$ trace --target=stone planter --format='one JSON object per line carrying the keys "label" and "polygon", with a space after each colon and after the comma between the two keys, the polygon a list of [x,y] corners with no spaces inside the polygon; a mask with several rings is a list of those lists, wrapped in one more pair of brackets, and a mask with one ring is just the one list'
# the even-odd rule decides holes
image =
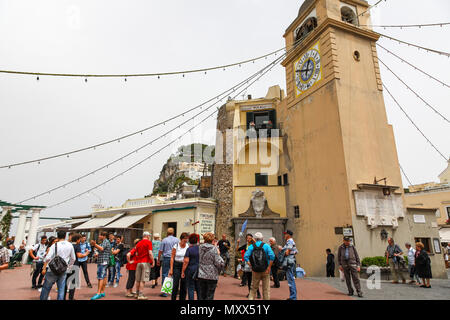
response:
{"label": "stone planter", "polygon": [[[391,272],[389,267],[380,267],[380,280],[391,280]],[[369,276],[375,272],[375,270],[372,270],[372,273],[370,274],[367,273],[368,267],[361,267],[360,274],[360,278],[363,279],[368,279]]]}

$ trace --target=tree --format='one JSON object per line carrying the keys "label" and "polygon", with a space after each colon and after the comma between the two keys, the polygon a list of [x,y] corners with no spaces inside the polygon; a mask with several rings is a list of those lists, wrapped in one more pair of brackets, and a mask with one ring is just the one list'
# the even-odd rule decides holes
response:
{"label": "tree", "polygon": [[9,236],[10,229],[11,227],[12,217],[11,210],[8,210],[7,212],[0,223],[0,226],[1,232],[3,236],[4,243]]}

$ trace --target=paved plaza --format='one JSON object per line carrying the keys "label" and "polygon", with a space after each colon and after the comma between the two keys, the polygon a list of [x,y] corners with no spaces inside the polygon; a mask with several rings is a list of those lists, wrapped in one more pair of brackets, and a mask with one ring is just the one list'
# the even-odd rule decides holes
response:
{"label": "paved plaza", "polygon": [[[26,265],[21,267],[0,272],[0,300],[39,300],[39,291],[31,289],[30,265]],[[298,298],[304,300],[350,300],[348,296],[328,284],[307,280],[297,279],[297,287],[299,294]],[[221,276],[215,296],[216,300],[247,300],[248,291],[247,287],[239,287],[241,281],[229,276],[225,277]],[[76,291],[75,296],[75,300],[89,300],[96,292],[96,282],[94,282],[96,274],[96,264],[89,264],[88,267],[91,280],[95,288],[88,288],[84,280],[83,276],[81,276],[81,289]],[[125,268],[122,268],[123,275],[118,288],[106,288],[106,297],[101,300],[124,300],[131,299],[125,297],[125,287],[127,276]],[[271,288],[271,300],[284,300],[288,298],[289,292],[287,281],[281,281],[281,288]],[[167,300],[171,298],[164,298],[159,296],[160,291],[160,287],[153,289],[147,283],[144,293],[150,300]],[[51,300],[56,299],[56,283],[51,294]]]}
{"label": "paved plaza", "polygon": [[[338,278],[309,278],[296,280],[300,300],[397,300],[401,299],[408,300],[450,300],[450,280],[432,279],[432,289],[425,289],[414,285],[404,284],[393,284],[388,281],[381,281],[381,289],[368,290],[366,280],[361,280],[364,294],[364,298],[348,297],[345,283]],[[39,291],[31,289],[30,265],[26,265],[21,267],[0,272],[0,300],[39,300]],[[225,277],[221,276],[215,297],[218,300],[247,300],[248,287],[239,287],[240,281],[229,276]],[[125,296],[126,269],[122,268],[123,275],[118,288],[106,288],[106,297],[102,300],[128,300]],[[282,281],[280,288],[271,288],[271,300],[285,300],[288,296],[288,287],[286,281]],[[83,277],[81,289],[76,291],[75,300],[88,300],[96,293],[96,287],[91,289],[87,287]],[[159,287],[153,289],[147,284],[144,292],[150,300],[169,300],[159,296]],[[91,277],[91,281],[95,280],[96,270],[96,265],[89,264],[89,273]],[[51,292],[51,300],[56,299],[56,284]]]}

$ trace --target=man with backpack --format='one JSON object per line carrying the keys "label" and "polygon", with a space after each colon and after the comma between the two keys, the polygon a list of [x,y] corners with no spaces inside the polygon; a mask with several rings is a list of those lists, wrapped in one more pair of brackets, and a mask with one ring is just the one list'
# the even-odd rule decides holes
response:
{"label": "man with backpack", "polygon": [[256,242],[249,247],[244,256],[245,262],[251,265],[252,271],[252,285],[249,296],[249,300],[253,300],[259,287],[260,280],[262,282],[263,296],[263,300],[270,300],[270,273],[273,262],[275,259],[275,255],[270,246],[263,242],[263,236],[261,232],[257,232],[254,237]]}
{"label": "man with backpack", "polygon": [[63,301],[66,289],[65,283],[66,281],[67,271],[70,270],[75,261],[75,253],[73,245],[69,242],[65,240],[66,236],[66,231],[58,231],[57,234],[58,241],[52,245],[44,259],[44,263],[48,264],[49,270],[43,269],[41,273],[45,275],[45,281],[41,291],[40,300],[48,300],[48,297],[55,282],[57,283],[58,292],[57,299]]}

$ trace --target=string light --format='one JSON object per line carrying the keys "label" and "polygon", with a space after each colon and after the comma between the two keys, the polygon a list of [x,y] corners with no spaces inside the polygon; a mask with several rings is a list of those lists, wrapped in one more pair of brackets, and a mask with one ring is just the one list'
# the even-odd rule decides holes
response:
{"label": "string light", "polygon": [[361,27],[378,27],[386,29],[387,28],[411,28],[434,27],[438,26],[442,27],[448,25],[450,25],[450,22],[443,22],[445,23],[441,23],[423,24],[419,24],[399,25],[358,25]]}
{"label": "string light", "polygon": [[[111,165],[126,158],[134,153],[150,145],[154,142],[160,139],[166,137],[170,133],[178,129],[183,125],[187,123],[191,120],[193,120],[201,114],[205,112],[217,104],[219,102],[215,102],[207,108],[190,118],[185,121],[181,124],[173,128],[167,132],[151,141],[121,157],[99,168],[84,175],[73,180],[63,184],[65,186],[72,184],[76,181],[78,182],[83,179],[94,173],[109,167]],[[244,88],[241,92],[248,89],[251,85],[262,77],[266,73],[272,69],[281,58],[275,59],[275,61],[264,67],[265,73],[258,77],[256,76],[261,73],[259,71],[248,78],[250,79],[258,78],[251,83],[251,84]],[[63,187],[61,185],[34,196],[16,203],[20,204],[35,198],[40,197],[46,194],[57,190]],[[238,84],[242,86],[245,80]],[[197,126],[193,126],[188,132],[196,127]],[[182,136],[187,133],[186,131]]]}
{"label": "string light", "polygon": [[397,55],[396,54],[377,43],[377,47],[378,46],[384,50],[400,60],[405,63],[412,67],[416,70],[420,72],[434,80],[447,87],[450,88],[450,85],[449,85],[438,79],[434,77],[426,72],[422,70],[416,66]]}
{"label": "string light", "polygon": [[404,170],[400,164],[399,162],[399,166],[401,170],[401,171],[408,182],[410,186],[414,184],[411,183],[411,181],[406,174]]}
{"label": "string light", "polygon": [[376,33],[382,37],[395,41],[399,42],[399,44],[407,44],[408,46],[412,46],[418,48],[420,51],[420,49],[424,50],[428,52],[432,52],[440,55],[444,55],[448,57],[450,57],[450,53],[445,52],[437,50],[424,47],[414,44],[401,40],[397,39],[393,37],[389,36],[380,33]]}
{"label": "string light", "polygon": [[401,82],[412,92],[416,95],[416,97],[420,99],[425,105],[432,109],[432,110],[446,121],[449,123],[450,123],[450,121],[443,115],[433,107],[426,101],[417,93],[407,84],[395,73],[380,59],[378,57],[378,62],[379,60],[386,69],[387,69]]}
{"label": "string light", "polygon": [[[96,147],[103,146],[115,142],[120,139],[125,139],[131,137],[140,133],[142,136],[143,132],[144,132],[154,128],[161,125],[161,124],[165,125],[166,121],[170,121],[178,118],[181,115],[179,114],[167,120],[137,131],[126,135],[121,137],[110,140],[90,146],[78,149],[63,153],[32,160],[31,160],[0,166],[0,169],[6,168],[10,168],[15,166],[19,166],[31,163],[43,161],[61,157],[69,154],[73,154],[93,149],[95,150]],[[286,51],[281,55],[284,56],[293,50],[300,41],[301,40],[297,40],[289,48],[283,48],[275,51],[275,55],[281,51]],[[187,113],[196,109],[199,108],[201,109],[203,105],[208,103],[216,98],[219,100],[220,96],[226,94],[227,94],[228,90],[198,106],[191,108],[184,113]],[[247,63],[251,61],[255,62],[255,60],[261,59],[274,53],[272,53],[250,60],[243,62],[237,63]],[[14,71],[2,71],[8,73],[14,73]],[[83,75],[86,77],[95,75]],[[248,80],[244,80],[247,84],[248,84]],[[157,74],[159,79],[160,75]],[[87,81],[87,77],[85,80]]]}
{"label": "string light", "polygon": [[384,83],[383,86],[383,87],[390,96],[394,101],[395,103],[405,115],[408,119],[413,125],[427,141],[439,154],[446,162],[447,160],[447,159],[437,148],[426,136],[423,132],[415,123],[407,113],[398,102],[385,85]]}
{"label": "string light", "polygon": [[[371,9],[375,7],[380,3],[381,3],[383,0],[379,0],[379,1],[375,3],[375,4],[368,7],[364,12],[360,13],[357,17],[362,16],[366,13],[370,11]],[[387,1],[385,0],[384,1]]]}
{"label": "string light", "polygon": [[195,73],[214,70],[228,68],[244,64],[253,63],[256,61],[264,59],[281,51],[285,50],[285,48],[282,48],[260,56],[230,64],[204,68],[191,70],[177,71],[169,72],[149,73],[127,74],[80,74],[58,73],[36,72],[25,71],[7,70],[0,70],[0,73],[41,76],[73,77],[80,77],[85,78],[86,83],[88,77],[107,78],[115,78],[138,77],[152,77],[157,76],[159,80],[161,76],[165,76],[181,74],[186,74]]}

